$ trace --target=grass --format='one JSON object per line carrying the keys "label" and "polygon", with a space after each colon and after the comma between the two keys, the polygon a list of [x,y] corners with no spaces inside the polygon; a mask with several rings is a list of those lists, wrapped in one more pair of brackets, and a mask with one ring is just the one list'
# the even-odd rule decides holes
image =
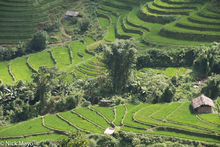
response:
{"label": "grass", "polygon": [[86,130],[90,131],[90,132],[103,134],[104,130],[101,129],[91,123],[87,121],[82,119],[83,118],[78,117],[77,115],[70,112],[64,112],[60,113],[60,115],[75,125],[80,128]]}
{"label": "grass", "polygon": [[11,136],[19,136],[31,134],[43,132],[47,132],[51,131],[41,125],[42,124],[41,122],[41,118],[37,118],[35,119],[34,119],[26,121],[11,125],[11,126],[0,130],[0,137]]}
{"label": "grass", "polygon": [[142,133],[152,135],[162,136],[161,135],[165,136],[169,136],[173,138],[174,137],[183,138],[185,139],[205,141],[211,142],[220,143],[220,141],[217,139],[207,138],[203,137],[199,137],[185,134],[178,133],[174,132],[160,131],[151,131],[141,130],[133,128],[127,127],[122,127],[121,130],[129,132]]}
{"label": "grass", "polygon": [[208,124],[198,120],[198,118],[196,118],[195,114],[194,114],[190,112],[191,106],[191,102],[186,102],[177,110],[179,111],[176,111],[166,119],[176,122],[180,122],[179,123],[191,125],[200,127],[205,128],[212,130],[220,131],[220,128],[217,127],[213,125]]}
{"label": "grass", "polygon": [[190,41],[178,40],[161,36],[158,34],[163,25],[155,23],[151,23],[146,21],[144,21],[137,17],[137,14],[139,10],[138,6],[137,8],[135,8],[128,14],[127,19],[129,22],[137,25],[142,27],[149,28],[150,30],[150,32],[145,32],[142,38],[142,39],[144,42],[154,44],[166,46],[184,46],[197,46],[203,44],[208,44],[210,43],[202,42],[204,43],[194,41]]}
{"label": "grass", "polygon": [[[195,132],[208,133],[206,132],[210,133],[212,131],[210,130],[208,131],[204,129],[198,129],[194,127],[188,125],[184,123],[181,123],[181,121],[178,121],[182,124],[179,124],[168,122],[159,121],[152,118],[154,117],[151,116],[155,115],[164,109],[166,109],[165,108],[167,104],[154,104],[156,105],[152,105],[145,107],[141,108],[143,109],[138,109],[134,115],[134,117],[137,121],[145,123],[152,124],[158,126],[167,126],[169,127],[182,129],[191,131]],[[176,112],[179,112],[179,106],[174,112],[166,117],[166,120],[170,120],[168,118]],[[180,119],[182,116],[180,113],[179,115]],[[197,122],[201,122],[198,120],[197,118]],[[183,111],[182,113],[184,113]]]}
{"label": "grass", "polygon": [[111,23],[109,27],[108,32],[106,36],[103,38],[107,41],[112,42],[116,39],[115,36],[115,25],[117,21],[117,17],[111,14],[108,14],[111,16],[109,16],[111,19]]}
{"label": "grass", "polygon": [[126,104],[128,111],[127,109],[127,114],[125,115],[124,124],[133,126],[137,127],[146,128],[150,128],[150,126],[144,125],[133,121],[132,116],[133,118],[134,113],[140,109],[149,105],[150,104],[144,104],[136,105],[130,104]]}
{"label": "grass", "polygon": [[169,67],[167,68],[144,68],[140,69],[144,71],[147,70],[145,71],[150,70],[156,71],[158,74],[163,74],[169,77],[173,77],[173,76],[177,75],[181,76],[185,74],[186,70],[187,69],[182,67],[180,68]]}
{"label": "grass", "polygon": [[165,107],[164,107],[152,115],[152,118],[162,120],[166,119],[167,116],[174,111],[179,107],[181,103],[169,103],[171,104],[166,104]]}
{"label": "grass", "polygon": [[106,18],[102,17],[98,17],[99,22],[101,27],[104,29],[105,29],[110,25],[110,21]]}
{"label": "grass", "polygon": [[219,25],[213,24],[202,24],[189,21],[187,17],[183,18],[176,23],[183,25],[187,28],[190,29],[190,27],[194,27],[196,30],[196,28],[200,30],[201,31],[207,30],[208,31],[215,31],[215,29],[218,29],[219,32],[220,27]]}
{"label": "grass", "polygon": [[43,66],[52,67],[54,66],[54,64],[51,58],[49,53],[45,51],[41,52],[29,55],[29,62],[32,68],[34,68],[37,72],[39,68],[39,67]]}
{"label": "grass", "polygon": [[197,4],[173,4],[167,3],[161,0],[154,0],[154,2],[155,4],[163,7],[169,9],[179,9],[183,7],[185,7],[185,10],[188,6],[188,9],[194,9],[199,5]]}
{"label": "grass", "polygon": [[163,74],[169,77],[171,77],[175,76],[178,70],[177,68],[173,68],[169,67],[171,68],[166,68],[165,71],[162,72]]}
{"label": "grass", "polygon": [[214,35],[219,36],[219,32],[211,31],[203,30],[205,31],[195,30],[189,29],[178,27],[176,26],[176,22],[175,22],[168,24],[163,27],[165,29],[169,31],[175,32],[179,32],[186,33],[190,35],[192,34],[207,35],[205,34],[210,35]]}
{"label": "grass", "polygon": [[90,45],[95,42],[92,38],[88,37],[84,37],[83,40],[84,40],[84,44],[87,46]]}
{"label": "grass", "polygon": [[72,52],[73,58],[73,64],[77,64],[78,63],[82,60],[84,59],[77,54],[78,53],[84,52],[83,51],[85,48],[84,44],[82,42],[78,41],[73,41],[75,42],[70,43],[70,47]]}
{"label": "grass", "polygon": [[31,70],[28,67],[26,63],[26,59],[25,57],[21,57],[10,61],[11,67],[11,71],[14,75],[17,81],[19,80],[28,81],[32,81],[32,77],[31,79],[32,74]]}
{"label": "grass", "polygon": [[120,126],[121,124],[122,119],[125,114],[125,106],[123,105],[119,105],[117,106],[116,107],[116,118],[114,122],[115,125]]}
{"label": "grass", "polygon": [[61,47],[56,47],[52,49],[52,52],[54,57],[57,62],[57,66],[59,70],[60,69],[61,70],[66,68],[66,65],[67,67],[70,63],[71,64],[69,55],[68,50],[67,48]]}
{"label": "grass", "polygon": [[114,119],[114,116],[113,107],[107,107],[93,106],[92,108],[96,110],[106,117],[111,123]]}
{"label": "grass", "polygon": [[13,80],[8,71],[8,62],[4,61],[6,62],[0,62],[0,68],[1,66],[0,71],[0,78],[3,82],[4,83],[13,83]]}
{"label": "grass", "polygon": [[110,126],[104,119],[95,112],[88,109],[89,108],[82,107],[80,108],[75,109],[73,110],[83,116],[89,120],[90,120],[99,125],[103,127],[104,128],[106,128]]}
{"label": "grass", "polygon": [[187,69],[182,67],[180,68],[179,69],[178,75],[180,76],[183,76],[186,72]]}
{"label": "grass", "polygon": [[21,141],[19,142],[25,142],[23,143],[28,142],[26,143],[35,142],[40,142],[48,140],[50,140],[54,141],[59,140],[65,138],[66,138],[68,137],[63,135],[57,134],[50,134],[46,135],[42,135],[29,137],[18,139],[8,139],[1,142],[17,142]]}
{"label": "grass", "polygon": [[45,125],[51,127],[55,129],[57,129],[69,132],[69,131],[74,132],[76,131],[76,129],[68,124],[64,121],[59,118],[54,114],[50,114],[52,115],[46,115],[44,118]]}
{"label": "grass", "polygon": [[211,122],[212,123],[220,126],[220,118],[219,114],[200,114],[199,117],[204,120],[208,122]]}

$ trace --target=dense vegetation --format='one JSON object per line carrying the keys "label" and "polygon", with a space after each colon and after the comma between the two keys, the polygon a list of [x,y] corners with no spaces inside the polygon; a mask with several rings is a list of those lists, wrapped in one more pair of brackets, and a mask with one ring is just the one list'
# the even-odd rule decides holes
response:
{"label": "dense vegetation", "polygon": [[[203,146],[220,146],[220,119],[219,115],[220,109],[220,43],[217,43],[220,39],[220,3],[216,0],[103,0],[36,0],[32,1],[20,0],[0,0],[0,81],[0,145],[4,142],[17,142],[21,141],[41,146],[71,145],[80,146]],[[217,113],[211,114],[196,114],[192,109],[190,101],[201,94],[204,94],[212,99],[216,106]],[[112,136],[102,135],[107,127],[115,128],[115,132]],[[66,11],[70,10],[79,12],[79,16],[73,17],[65,16]],[[110,104],[103,105],[101,100],[110,100]]]}

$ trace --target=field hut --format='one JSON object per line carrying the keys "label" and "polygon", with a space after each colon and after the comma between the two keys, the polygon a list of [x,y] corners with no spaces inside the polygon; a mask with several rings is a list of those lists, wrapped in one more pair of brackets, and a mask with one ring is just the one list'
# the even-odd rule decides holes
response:
{"label": "field hut", "polygon": [[65,15],[65,17],[75,17],[79,16],[79,12],[73,11],[67,11]]}
{"label": "field hut", "polygon": [[103,99],[99,101],[99,105],[102,106],[110,106],[110,105],[114,103],[112,102],[114,101],[110,100]]}
{"label": "field hut", "polygon": [[112,135],[113,134],[115,130],[113,128],[109,128],[109,126],[104,132],[104,134],[108,135]]}
{"label": "field hut", "polygon": [[215,108],[214,101],[213,103],[212,99],[209,98],[203,94],[193,99],[192,100],[192,107],[195,112],[200,113],[214,113],[216,109]]}

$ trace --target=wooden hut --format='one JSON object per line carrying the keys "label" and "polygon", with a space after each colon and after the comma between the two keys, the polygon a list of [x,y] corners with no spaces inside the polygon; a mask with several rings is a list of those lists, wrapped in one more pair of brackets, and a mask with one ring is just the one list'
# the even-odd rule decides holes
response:
{"label": "wooden hut", "polygon": [[75,17],[79,16],[79,12],[73,11],[67,11],[65,15],[65,17]]}
{"label": "wooden hut", "polygon": [[113,134],[115,130],[112,128],[108,127],[104,132],[104,134],[108,135],[112,135]]}
{"label": "wooden hut", "polygon": [[192,100],[192,107],[195,112],[200,113],[214,113],[216,109],[213,101],[211,101],[213,100],[209,98],[203,94],[193,99]]}
{"label": "wooden hut", "polygon": [[102,106],[109,106],[114,103],[112,102],[114,101],[110,100],[102,99],[101,101],[100,99],[99,105]]}

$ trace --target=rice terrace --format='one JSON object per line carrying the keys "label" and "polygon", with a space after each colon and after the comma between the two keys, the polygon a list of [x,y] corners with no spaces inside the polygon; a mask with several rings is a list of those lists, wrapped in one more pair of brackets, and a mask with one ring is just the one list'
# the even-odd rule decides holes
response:
{"label": "rice terrace", "polygon": [[0,0],[0,146],[48,146],[131,147],[140,147],[144,146],[157,147],[220,147],[220,0],[214,0]]}

